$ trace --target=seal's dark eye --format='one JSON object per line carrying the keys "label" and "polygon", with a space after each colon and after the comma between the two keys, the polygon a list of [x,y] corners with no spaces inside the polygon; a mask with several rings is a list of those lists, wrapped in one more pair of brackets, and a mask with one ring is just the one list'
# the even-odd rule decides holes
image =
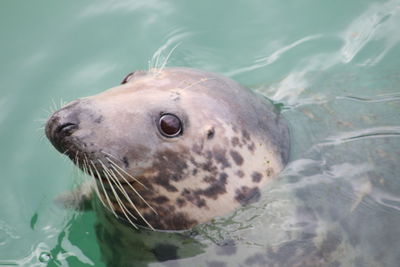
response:
{"label": "seal's dark eye", "polygon": [[182,123],[180,119],[175,115],[171,114],[163,114],[160,118],[159,120],[158,127],[162,135],[169,138],[176,137],[182,133]]}
{"label": "seal's dark eye", "polygon": [[121,84],[125,84],[130,81],[131,77],[132,78],[134,74],[134,72],[132,72],[126,75],[126,76],[121,83]]}

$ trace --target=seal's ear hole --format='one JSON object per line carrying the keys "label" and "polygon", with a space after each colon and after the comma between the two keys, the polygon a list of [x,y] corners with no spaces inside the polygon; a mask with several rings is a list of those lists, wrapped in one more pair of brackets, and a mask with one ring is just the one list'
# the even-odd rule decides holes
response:
{"label": "seal's ear hole", "polygon": [[212,128],[208,130],[207,135],[207,139],[209,139],[209,140],[213,138],[215,134],[215,130],[216,129]]}
{"label": "seal's ear hole", "polygon": [[121,84],[125,84],[129,82],[133,77],[135,72],[130,72],[132,73],[127,74],[123,80],[122,80]]}
{"label": "seal's ear hole", "polygon": [[163,113],[165,114],[161,114],[161,115],[158,122],[158,128],[161,134],[166,137],[171,138],[176,137],[182,134],[183,132],[183,128],[182,123],[179,117],[173,114],[167,113]]}

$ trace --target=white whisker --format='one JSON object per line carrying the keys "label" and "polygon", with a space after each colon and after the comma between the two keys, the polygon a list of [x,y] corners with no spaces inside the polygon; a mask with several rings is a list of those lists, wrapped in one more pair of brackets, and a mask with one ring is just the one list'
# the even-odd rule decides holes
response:
{"label": "white whisker", "polygon": [[60,98],[60,109],[66,105],[67,103],[67,102]]}
{"label": "white whisker", "polygon": [[111,211],[114,215],[114,216],[118,218],[118,216],[115,212],[113,208],[113,206],[110,200],[105,188],[101,177],[98,170],[93,162],[94,161],[90,161],[95,171],[99,181],[100,181],[101,187],[104,194],[111,210]]}
{"label": "white whisker", "polygon": [[[124,188],[123,187],[121,183],[119,181],[118,177],[116,177],[115,173],[111,170],[109,170],[114,177],[116,182],[119,184],[119,188],[122,193],[134,209],[148,226],[153,230],[155,230],[154,229],[150,223],[148,222],[137,208],[135,204],[134,204]],[[135,191],[131,185],[131,187],[135,192],[136,190]],[[139,196],[140,197],[141,197],[137,192],[136,192]],[[129,182],[128,185],[130,185]],[[146,204],[149,206],[147,203]]]}
{"label": "white whisker", "polygon": [[39,142],[42,142],[45,138],[46,136],[43,134],[41,134],[39,138]]}
{"label": "white whisker", "polygon": [[[101,166],[102,164],[103,171],[105,171],[108,177],[119,190],[122,194],[126,193],[118,179],[117,179],[114,174],[114,178],[110,170],[106,167],[102,161],[100,161]],[[121,204],[125,207],[126,211],[135,219],[136,219],[136,215],[135,217],[125,206],[121,199],[120,200],[118,193],[115,197],[119,199]],[[130,200],[129,196],[128,195],[124,195],[126,198]]]}
{"label": "white whisker", "polygon": [[[110,159],[111,158],[106,157],[112,165],[113,165],[129,177],[142,186],[146,189],[148,190],[148,188],[142,183],[137,179],[127,172],[117,164]],[[101,151],[103,152],[102,153],[109,156],[114,158],[119,161],[121,161],[118,159],[114,156],[106,152]]]}
{"label": "white whisker", "polygon": [[96,179],[95,179],[93,171],[89,163],[89,161],[86,156],[86,154],[83,156],[85,156],[86,162],[89,174],[89,175],[93,180],[95,184],[94,187],[95,191],[103,206],[112,211],[112,207],[107,206],[102,197],[99,191],[98,185]]}
{"label": "white whisker", "polygon": [[52,107],[51,105],[50,109],[52,112],[53,113],[58,109],[57,106],[57,105],[54,99],[52,97]]}
{"label": "white whisker", "polygon": [[[155,214],[158,214],[155,210],[140,194],[131,184],[119,170],[120,170],[124,173],[130,177],[135,181],[141,185],[147,190],[149,190],[149,189],[134,177],[128,173],[122,168],[113,161],[108,157],[105,158],[111,163],[111,168],[125,181],[128,185],[139,197]],[[104,152],[103,153],[105,154],[112,157],[117,158],[112,155],[108,153]]]}
{"label": "white whisker", "polygon": [[[111,166],[116,173],[124,180],[129,187],[133,190],[135,194],[137,194],[142,201],[156,214],[158,214],[157,213],[154,208],[150,205],[130,183],[126,179],[118,170],[119,169],[116,169],[114,165],[111,165]],[[109,163],[113,164],[112,162]]]}
{"label": "white whisker", "polygon": [[[125,216],[125,217],[131,224],[133,226],[137,229],[137,226],[132,222],[130,218],[126,212],[123,204],[115,190],[111,181],[112,179],[109,175],[107,169],[101,160],[98,160],[98,162],[102,165],[103,171],[103,173],[108,181],[109,185],[116,200],[121,209],[121,210]],[[131,214],[130,215],[135,219],[137,218]]]}
{"label": "white whisker", "polygon": [[160,73],[165,67],[170,57],[175,50],[181,43],[182,42],[178,43],[171,49],[169,53],[165,59],[158,72]]}
{"label": "white whisker", "polygon": [[153,68],[156,69],[158,68],[158,63],[161,55],[161,51],[157,51],[158,53],[156,55],[156,60],[154,65],[152,69],[151,67],[152,70]]}
{"label": "white whisker", "polygon": [[48,110],[43,108],[43,110],[42,108],[43,112],[47,113],[49,116],[53,113],[51,110]]}
{"label": "white whisker", "polygon": [[[74,161],[75,164],[78,168],[79,170],[79,160],[78,155],[79,153],[80,152],[76,151],[75,156],[75,163]],[[63,154],[66,153],[65,151]]]}

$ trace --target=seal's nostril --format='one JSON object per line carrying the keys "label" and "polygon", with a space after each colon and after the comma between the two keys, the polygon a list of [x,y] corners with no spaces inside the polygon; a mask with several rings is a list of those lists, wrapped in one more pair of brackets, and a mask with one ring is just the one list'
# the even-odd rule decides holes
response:
{"label": "seal's nostril", "polygon": [[56,132],[58,134],[62,135],[63,137],[68,136],[70,136],[78,127],[79,126],[73,123],[66,123],[57,127]]}

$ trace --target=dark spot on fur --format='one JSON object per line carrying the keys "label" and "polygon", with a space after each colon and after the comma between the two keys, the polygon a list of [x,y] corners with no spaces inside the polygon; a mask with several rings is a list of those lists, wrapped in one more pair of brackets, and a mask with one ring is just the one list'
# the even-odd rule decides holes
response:
{"label": "dark spot on fur", "polygon": [[206,202],[203,197],[210,198],[216,200],[218,197],[218,195],[226,193],[226,186],[228,175],[225,173],[221,173],[217,179],[213,176],[204,176],[203,181],[210,184],[207,188],[194,190],[184,189],[181,195],[185,199],[198,207],[207,207]]}
{"label": "dark spot on fur", "polygon": [[176,200],[178,207],[182,207],[186,205],[186,201],[185,200],[181,198],[177,198]]}
{"label": "dark spot on fur", "polygon": [[242,131],[242,135],[244,139],[245,140],[249,141],[250,139],[250,134],[246,131],[248,130],[243,129]]}
{"label": "dark spot on fur", "polygon": [[253,141],[251,144],[247,146],[250,151],[253,152],[255,151],[255,145]]}
{"label": "dark spot on fur", "polygon": [[172,180],[177,181],[181,180],[182,178],[183,177],[179,174],[172,174],[171,176]]}
{"label": "dark spot on fur", "polygon": [[247,205],[255,202],[259,200],[261,195],[259,188],[257,187],[250,188],[246,186],[244,186],[239,189],[236,190],[236,194],[235,199],[237,201],[242,205]]}
{"label": "dark spot on fur", "polygon": [[141,193],[143,197],[144,196],[149,196],[154,195],[154,191],[153,190],[154,188],[152,182],[147,179],[141,179],[140,181],[145,187],[146,188],[150,190],[146,190]]}
{"label": "dark spot on fur", "polygon": [[122,161],[123,161],[125,169],[126,168],[130,167],[129,166],[129,162],[127,157],[123,157]]}
{"label": "dark spot on fur", "polygon": [[169,244],[156,244],[156,245],[152,250],[153,253],[157,260],[161,262],[169,260],[173,260],[178,258],[177,252],[178,248],[179,247]]}
{"label": "dark spot on fur", "polygon": [[239,178],[243,178],[244,176],[244,172],[242,170],[238,170],[236,173],[236,174]]}
{"label": "dark spot on fur", "polygon": [[213,176],[208,175],[204,177],[203,180],[204,182],[209,183],[213,183],[217,181],[217,179]]}
{"label": "dark spot on fur", "polygon": [[223,172],[223,173],[220,174],[220,181],[221,181],[225,184],[228,177],[228,175],[227,174]]}
{"label": "dark spot on fur", "polygon": [[239,166],[243,164],[243,159],[242,157],[237,151],[231,150],[230,153],[231,156],[237,165],[239,165]]}
{"label": "dark spot on fur", "polygon": [[207,139],[209,139],[209,140],[213,138],[215,133],[215,132],[214,128],[212,128],[208,131],[207,135]]}
{"label": "dark spot on fur", "polygon": [[208,159],[205,163],[201,164],[202,169],[207,172],[214,174],[216,174],[218,172],[218,168],[214,165],[211,159]]}
{"label": "dark spot on fur", "polygon": [[262,174],[258,172],[253,172],[251,176],[252,177],[252,181],[257,183],[261,181],[262,177]]}
{"label": "dark spot on fur", "polygon": [[226,151],[227,150],[214,147],[212,153],[214,158],[217,163],[221,164],[223,169],[231,166],[226,156]]}
{"label": "dark spot on fur", "polygon": [[163,204],[169,201],[169,199],[165,196],[159,196],[157,197],[152,199],[152,202],[159,204]]}
{"label": "dark spot on fur", "polygon": [[185,199],[193,204],[199,208],[206,207],[206,203],[204,199],[200,197],[200,195],[193,192],[193,190],[184,189],[182,193],[181,192],[181,196],[185,198]]}
{"label": "dark spot on fur", "polygon": [[178,153],[174,151],[168,150],[158,154],[156,163],[154,165],[155,169],[160,170],[162,170],[163,174],[167,174],[167,175],[172,177],[174,181],[178,181],[182,179],[181,173],[187,168],[187,166],[185,158],[183,157],[183,153]]}
{"label": "dark spot on fur", "polygon": [[231,143],[235,148],[238,144],[239,146],[240,141],[239,143],[239,138],[237,137],[232,137],[231,139]]}
{"label": "dark spot on fur", "polygon": [[206,207],[206,201],[203,199],[199,199],[197,203],[197,207],[202,208],[202,207]]}
{"label": "dark spot on fur", "polygon": [[217,180],[208,187],[206,189],[198,190],[197,189],[196,194],[203,195],[210,198],[215,199],[217,199],[218,195],[226,193],[226,184],[228,175],[226,173],[222,173],[219,175],[219,179]]}
{"label": "dark spot on fur", "polygon": [[103,115],[101,115],[95,119],[94,122],[100,124],[103,120],[104,119]]}
{"label": "dark spot on fur", "polygon": [[176,192],[179,190],[176,187],[170,184],[170,180],[165,176],[163,176],[162,174],[154,178],[155,183],[162,186],[163,187],[168,191],[171,192]]}
{"label": "dark spot on fur", "polygon": [[194,170],[193,168],[192,175],[195,176],[196,175],[198,171],[196,167]]}
{"label": "dark spot on fur", "polygon": [[185,150],[181,153],[176,152],[171,150],[167,150],[157,154],[155,158],[155,162],[153,164],[153,169],[159,170],[159,173],[153,178],[155,183],[161,185],[167,190],[171,192],[178,192],[177,188],[171,184],[171,181],[177,182],[182,180],[186,177],[183,175],[185,170],[188,167],[184,156]]}
{"label": "dark spot on fur", "polygon": [[192,155],[190,155],[190,161],[195,167],[199,167],[201,165],[197,163]]}

